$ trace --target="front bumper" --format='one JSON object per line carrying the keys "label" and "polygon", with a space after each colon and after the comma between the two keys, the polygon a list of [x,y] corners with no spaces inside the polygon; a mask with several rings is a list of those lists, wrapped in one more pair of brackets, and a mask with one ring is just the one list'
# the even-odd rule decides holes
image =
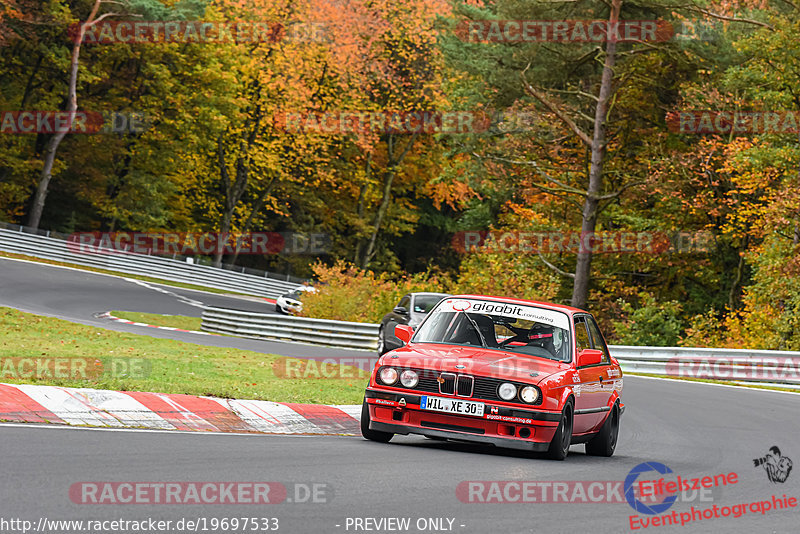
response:
{"label": "front bumper", "polygon": [[284,301],[286,300],[276,299],[276,305],[285,313],[291,315],[300,313],[302,310],[302,304],[300,304]]}
{"label": "front bumper", "polygon": [[547,450],[558,425],[561,413],[538,410],[526,410],[501,406],[494,406],[489,402],[485,403],[487,413],[482,417],[450,414],[420,409],[420,396],[367,388],[365,396],[370,414],[370,429],[404,435],[415,434],[432,437],[491,444],[500,447],[539,452]]}

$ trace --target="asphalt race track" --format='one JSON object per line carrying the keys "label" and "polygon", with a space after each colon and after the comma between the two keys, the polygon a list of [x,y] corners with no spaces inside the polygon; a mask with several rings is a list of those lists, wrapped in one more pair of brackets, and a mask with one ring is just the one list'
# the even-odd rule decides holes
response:
{"label": "asphalt race track", "polygon": [[[237,532],[210,527],[212,518],[279,518],[279,533],[384,532],[533,533],[586,532],[631,532],[632,507],[624,502],[587,502],[570,492],[572,502],[481,503],[461,501],[456,489],[464,481],[528,481],[533,482],[602,481],[604,485],[623,481],[632,469],[644,462],[658,462],[672,469],[666,480],[699,478],[736,472],[736,482],[701,495],[689,491],[665,513],[691,513],[691,509],[725,508],[783,497],[800,497],[800,473],[796,466],[784,483],[770,482],[764,469],[752,461],[777,444],[784,456],[800,462],[800,395],[626,376],[623,397],[626,406],[616,453],[612,458],[587,457],[578,444],[563,463],[499,449],[410,437],[395,437],[390,444],[370,443],[358,437],[239,435],[37,427],[33,425],[0,425],[0,532],[19,532],[1,520],[69,520],[181,520],[206,520],[207,532]],[[117,330],[134,330],[94,319],[91,314],[111,309],[197,315],[197,310],[172,297],[123,280],[0,260],[0,304]],[[316,502],[287,502],[265,505],[217,504],[77,504],[69,498],[72,484],[91,482],[280,482],[289,490],[288,498],[297,501],[313,483],[323,485]],[[749,506],[744,516],[698,520],[682,526],[653,526],[636,532],[798,532],[800,507],[762,512]],[[375,529],[375,523],[354,518],[396,518],[411,518],[407,530]],[[255,342],[263,351],[298,355],[309,347],[301,345]],[[203,339],[174,335],[193,342],[233,344],[236,340]],[[178,290],[180,294],[193,299],[228,298]],[[425,520],[444,517],[443,526]],[[72,532],[76,529],[60,529],[47,532]]]}
{"label": "asphalt race track", "polygon": [[[244,349],[258,352],[305,358],[332,358],[353,356],[353,351],[298,344],[201,335],[182,332],[174,332],[130,325],[96,317],[95,314],[114,310],[200,317],[202,308],[186,303],[191,301],[212,306],[269,313],[274,313],[274,305],[267,302],[148,283],[144,284],[124,278],[42,264],[0,258],[0,306],[11,307],[27,312],[59,318],[95,327],[156,337],[174,339],[203,345]],[[165,290],[172,294],[166,294],[153,288]],[[358,352],[359,356],[372,353]]]}
{"label": "asphalt race track", "polygon": [[[302,437],[215,435],[0,426],[0,469],[4,481],[0,495],[4,517],[66,519],[164,519],[260,516],[278,517],[281,532],[316,533],[344,532],[347,517],[445,517],[454,519],[452,532],[475,533],[502,532],[627,532],[633,510],[627,503],[498,503],[461,503],[455,492],[460,481],[495,481],[622,481],[632,468],[643,462],[660,461],[685,479],[737,472],[737,483],[715,491],[706,501],[674,503],[673,509],[679,513],[694,507],[728,506],[800,494],[800,475],[792,472],[785,484],[770,483],[763,469],[754,467],[752,460],[777,443],[785,456],[798,458],[797,395],[627,377],[624,396],[628,408],[623,418],[617,454],[609,459],[583,456],[582,446],[574,446],[566,462],[557,462],[502,450],[402,436],[384,445],[352,437]],[[258,481],[325,485],[329,502],[263,505],[75,505],[68,496],[69,485],[83,481]],[[796,508],[786,511],[746,514],[738,518],[704,520],[695,525],[648,528],[660,532],[797,532],[798,514]]]}

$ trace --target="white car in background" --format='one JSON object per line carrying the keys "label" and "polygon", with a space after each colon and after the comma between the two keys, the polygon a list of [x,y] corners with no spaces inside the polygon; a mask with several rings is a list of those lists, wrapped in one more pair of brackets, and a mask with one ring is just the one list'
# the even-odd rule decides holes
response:
{"label": "white car in background", "polygon": [[300,286],[295,289],[282,295],[276,299],[276,303],[275,308],[276,312],[286,314],[297,314],[301,312],[303,306],[301,300],[303,293],[309,292],[314,294],[317,290],[311,286]]}

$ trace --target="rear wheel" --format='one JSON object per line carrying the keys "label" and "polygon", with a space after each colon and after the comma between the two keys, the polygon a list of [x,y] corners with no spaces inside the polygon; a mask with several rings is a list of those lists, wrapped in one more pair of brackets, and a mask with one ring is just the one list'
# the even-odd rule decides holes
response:
{"label": "rear wheel", "polygon": [[369,428],[370,421],[369,408],[365,399],[362,404],[361,420],[360,423],[362,436],[369,440],[385,443],[390,441],[394,434],[386,432],[376,431]]}
{"label": "rear wheel", "polygon": [[596,436],[586,443],[585,448],[587,455],[609,457],[613,455],[617,441],[619,426],[619,411],[618,404],[615,404],[612,409],[603,426]]}
{"label": "rear wheel", "polygon": [[554,435],[547,452],[548,457],[555,460],[564,460],[568,454],[572,436],[573,420],[573,404],[571,399],[565,404],[558,427]]}

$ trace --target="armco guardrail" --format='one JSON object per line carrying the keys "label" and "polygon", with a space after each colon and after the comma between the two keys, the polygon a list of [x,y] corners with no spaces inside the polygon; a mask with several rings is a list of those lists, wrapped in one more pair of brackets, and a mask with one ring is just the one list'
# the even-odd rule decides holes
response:
{"label": "armco guardrail", "polygon": [[287,340],[318,344],[333,347],[373,350],[377,349],[379,324],[349,322],[277,315],[211,307],[205,307],[202,314],[202,330],[251,338]]}
{"label": "armco guardrail", "polygon": [[297,283],[190,263],[163,257],[112,251],[97,254],[77,253],[69,249],[65,240],[0,228],[0,250],[51,260],[115,271],[127,274],[146,276],[163,280],[274,298],[297,287]]}
{"label": "armco guardrail", "polygon": [[608,346],[612,355],[619,360],[623,371],[691,378],[705,378],[746,383],[760,383],[766,385],[779,385],[783,387],[800,388],[800,352],[763,350],[671,347]]}
{"label": "armco guardrail", "polygon": [[[625,372],[691,378],[707,378],[745,383],[755,383],[800,389],[800,352],[733,349],[613,346],[608,347]],[[202,330],[253,338],[298,341],[334,347],[373,350],[377,349],[378,324],[349,322],[276,315],[210,307],[204,309],[202,317]]]}

